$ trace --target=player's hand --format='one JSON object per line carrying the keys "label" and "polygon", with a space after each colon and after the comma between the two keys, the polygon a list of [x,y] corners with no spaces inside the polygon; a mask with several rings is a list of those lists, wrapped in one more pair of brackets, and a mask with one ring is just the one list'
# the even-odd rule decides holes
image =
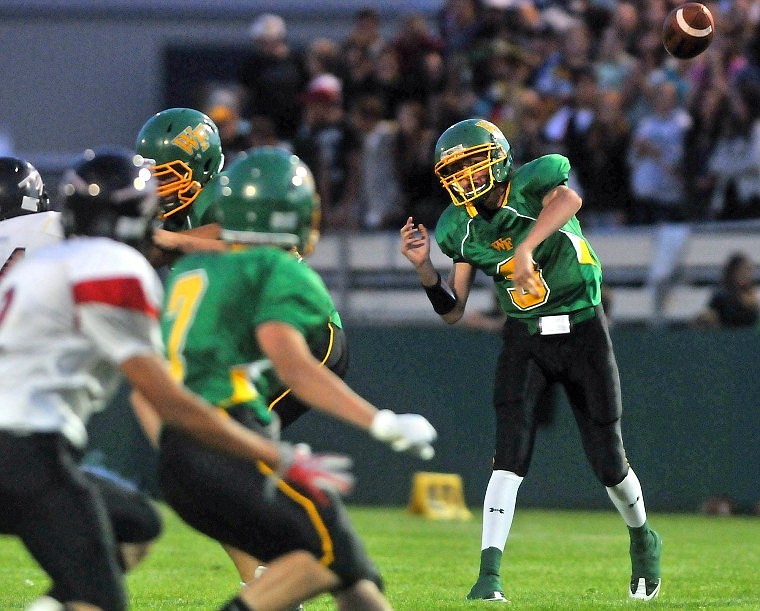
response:
{"label": "player's hand", "polygon": [[415,225],[413,221],[413,217],[408,217],[406,224],[400,229],[401,241],[401,252],[414,266],[418,268],[430,258],[430,238],[427,230],[423,224]]}
{"label": "player's hand", "polygon": [[541,289],[535,263],[532,257],[532,252],[528,249],[522,248],[519,246],[515,249],[514,258],[514,270],[512,278],[513,286],[526,292],[536,297],[541,297]]}
{"label": "player's hand", "polygon": [[[312,454],[310,447],[306,444],[296,444],[280,443],[280,467],[276,475],[280,478],[295,484],[307,491],[312,498],[322,505],[328,504],[329,500],[324,491],[329,491],[344,495],[350,494],[354,486],[355,479],[350,470],[353,465],[352,460],[347,456],[338,454],[324,453]],[[277,479],[272,479],[272,487],[276,486]]]}
{"label": "player's hand", "polygon": [[394,450],[400,452],[408,452],[424,460],[430,460],[434,455],[432,444],[437,437],[437,432],[426,418],[418,414],[397,414],[390,410],[380,410],[376,415],[370,427],[370,432],[373,437],[388,444]]}

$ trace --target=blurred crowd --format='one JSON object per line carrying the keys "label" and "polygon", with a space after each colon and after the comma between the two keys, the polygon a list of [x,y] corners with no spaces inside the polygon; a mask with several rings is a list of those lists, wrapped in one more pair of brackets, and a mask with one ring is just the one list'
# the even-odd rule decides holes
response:
{"label": "blurred crowd", "polygon": [[340,38],[324,36],[296,46],[289,40],[286,20],[275,14],[262,14],[250,25],[251,49],[229,82],[211,88],[205,110],[219,126],[227,159],[253,145],[273,143],[289,145],[314,171],[323,205],[324,229],[397,229],[409,215],[431,227],[448,201],[432,173],[433,148],[438,135],[454,121],[479,115],[499,125],[512,146],[516,167],[547,152],[565,153],[572,165],[571,184],[585,199],[579,216],[586,229],[683,221],[760,218],[760,2],[753,0],[706,2],[715,20],[715,37],[709,49],[693,60],[676,60],[666,53],[660,37],[666,13],[683,2],[670,0],[445,0],[436,15],[410,14],[400,17],[391,36],[379,12],[369,7],[354,13],[351,28]]}

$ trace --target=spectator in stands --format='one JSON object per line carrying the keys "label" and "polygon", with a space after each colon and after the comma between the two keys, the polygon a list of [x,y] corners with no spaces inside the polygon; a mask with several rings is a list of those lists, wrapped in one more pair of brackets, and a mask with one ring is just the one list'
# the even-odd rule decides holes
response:
{"label": "spectator in stands", "polygon": [[587,69],[591,62],[591,56],[592,40],[589,28],[584,23],[573,23],[561,35],[561,46],[540,65],[533,80],[533,86],[543,96],[548,96],[556,100],[558,106],[569,101],[574,93],[575,87],[573,76],[583,70]]}
{"label": "spectator in stands", "polygon": [[404,97],[424,101],[431,91],[436,89],[440,84],[436,81],[430,82],[431,74],[429,68],[432,56],[434,62],[441,57],[442,42],[438,36],[429,26],[425,15],[418,13],[412,13],[404,18],[399,29],[391,43],[396,52],[399,71],[403,79]]}
{"label": "spectator in stands", "polygon": [[455,55],[466,53],[472,46],[480,30],[479,13],[479,5],[477,0],[446,0],[439,12],[437,17],[438,23],[438,30],[444,44],[443,52],[448,62]]}
{"label": "spectator in stands", "polygon": [[274,123],[278,138],[291,142],[298,128],[301,112],[300,96],[307,80],[303,60],[289,47],[285,21],[277,14],[262,14],[251,24],[250,35],[254,46],[253,50],[242,62],[238,75],[238,79],[246,94],[243,116],[248,120],[257,115],[270,117]]}
{"label": "spectator in stands", "polygon": [[703,220],[708,218],[715,182],[715,176],[709,169],[709,159],[718,139],[723,121],[722,117],[727,113],[727,97],[725,91],[717,87],[707,85],[700,87],[692,98],[688,108],[693,124],[686,133],[684,143],[684,177],[687,201],[689,202],[688,217],[692,220]]}
{"label": "spectator in stands", "polygon": [[595,74],[590,65],[583,65],[572,71],[570,75],[571,91],[562,104],[547,122],[544,129],[546,137],[556,152],[563,154],[569,158],[572,167],[571,180],[584,197],[593,172],[588,139],[588,131],[597,116],[597,110],[599,95]]}
{"label": "spectator in stands", "polygon": [[413,216],[421,222],[432,226],[448,203],[441,196],[441,191],[429,170],[431,159],[434,153],[435,135],[427,121],[424,106],[416,100],[406,100],[399,105],[395,122],[396,128],[390,153],[395,165],[395,171],[400,187],[400,197],[399,206],[401,214],[394,219],[393,228],[409,216]]}
{"label": "spectator in stands", "polygon": [[395,161],[389,152],[392,150],[396,132],[396,124],[392,121],[384,120],[384,109],[382,100],[377,95],[364,95],[351,108],[351,120],[361,137],[362,141],[361,165],[362,169],[362,187],[360,211],[362,229],[387,229],[401,215],[399,206],[401,189],[395,170]]}
{"label": "spectator in stands", "polygon": [[514,140],[520,129],[520,122],[518,111],[522,94],[528,86],[528,81],[532,71],[531,63],[535,56],[524,50],[520,46],[501,39],[496,39],[488,46],[480,69],[486,80],[486,85],[478,94],[478,101],[475,109],[478,115],[486,117],[500,128],[508,139]]}
{"label": "spectator in stands", "polygon": [[725,220],[752,218],[760,218],[760,114],[750,107],[745,99],[738,91],[734,90],[727,95],[727,107],[721,118],[721,131],[707,161],[708,168],[715,182],[709,213],[709,217]]}
{"label": "spectator in stands", "polygon": [[630,191],[630,175],[627,160],[627,154],[631,139],[631,129],[624,112],[623,97],[618,90],[607,90],[600,95],[596,114],[585,135],[583,149],[588,157],[585,167],[586,173],[582,176],[584,193],[584,205],[577,215],[585,228],[610,227],[626,224],[631,215],[632,199]]}
{"label": "spectator in stands", "polygon": [[380,53],[375,61],[372,79],[375,94],[382,96],[387,118],[391,119],[395,117],[398,104],[404,100],[415,96],[416,85],[402,73],[400,55],[398,49],[392,45],[387,45]]}
{"label": "spectator in stands", "polygon": [[338,43],[332,39],[327,37],[319,37],[310,42],[306,51],[305,66],[307,77],[310,80],[321,74],[329,73],[336,74],[340,71],[341,64],[340,59],[340,49]]}
{"label": "spectator in stands", "polygon": [[548,108],[536,91],[529,88],[523,91],[518,102],[516,123],[519,128],[515,139],[513,152],[515,167],[518,167],[549,152],[549,147],[542,128],[548,113]]}
{"label": "spectator in stands", "polygon": [[386,41],[381,31],[381,17],[377,10],[370,7],[366,7],[358,10],[354,13],[353,26],[342,45],[344,54],[350,48],[358,49],[365,53],[367,57],[373,60],[377,58],[386,45]]}
{"label": "spectator in stands", "polygon": [[326,229],[357,229],[360,225],[359,205],[361,190],[361,140],[343,108],[342,87],[340,80],[333,74],[323,74],[312,80],[308,85],[302,98],[304,105],[303,118],[293,143],[293,150],[313,170],[322,204],[323,223]]}
{"label": "spectator in stands", "polygon": [[633,82],[631,77],[635,70],[637,63],[635,57],[626,51],[624,41],[619,31],[614,26],[609,26],[602,33],[598,45],[598,52],[592,63],[600,90],[604,91],[612,89],[621,92],[624,107],[636,94],[632,89]]}
{"label": "spectator in stands", "polygon": [[216,125],[219,131],[219,137],[225,156],[223,168],[228,166],[242,153],[250,147],[250,122],[242,118],[241,109],[241,93],[238,88],[228,87],[215,87],[209,94],[204,111]]}
{"label": "spectator in stands", "polygon": [[723,328],[752,327],[757,325],[760,320],[760,304],[758,298],[758,289],[753,276],[755,267],[753,261],[746,253],[738,252],[730,256],[723,269],[720,286],[714,291],[707,305],[693,320],[693,326],[705,328]]}
{"label": "spectator in stands", "polygon": [[634,200],[632,222],[636,224],[651,224],[661,222],[675,222],[684,220],[684,189],[683,174],[684,138],[691,124],[691,116],[679,105],[676,84],[664,79],[654,89],[654,111],[644,116],[634,131],[628,158],[631,170],[631,189]]}

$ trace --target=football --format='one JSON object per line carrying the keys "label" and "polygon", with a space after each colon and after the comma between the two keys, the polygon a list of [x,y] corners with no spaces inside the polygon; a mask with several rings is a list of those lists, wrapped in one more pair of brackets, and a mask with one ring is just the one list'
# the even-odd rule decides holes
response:
{"label": "football", "polygon": [[707,49],[714,37],[714,20],[708,8],[703,4],[696,2],[688,2],[670,11],[663,25],[662,39],[665,48],[670,55],[679,59],[692,59]]}

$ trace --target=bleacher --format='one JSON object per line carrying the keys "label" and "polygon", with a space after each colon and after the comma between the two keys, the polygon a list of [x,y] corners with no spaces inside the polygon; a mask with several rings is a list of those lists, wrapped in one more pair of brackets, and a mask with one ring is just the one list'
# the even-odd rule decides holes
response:
{"label": "bleacher", "polygon": [[[611,318],[617,323],[684,324],[706,304],[710,294],[719,282],[724,263],[735,251],[744,251],[758,263],[757,275],[760,282],[760,221],[667,224],[655,227],[628,227],[613,230],[586,232],[586,236],[602,261],[605,285],[611,293]],[[333,295],[339,310],[344,317],[363,321],[386,322],[440,323],[419,286],[416,272],[400,252],[400,238],[397,231],[374,233],[328,233],[322,237],[309,261],[325,280]],[[467,308],[488,310],[492,304],[491,282],[485,275],[478,274]],[[433,243],[430,255],[436,268],[444,274],[450,269],[450,261]]]}

